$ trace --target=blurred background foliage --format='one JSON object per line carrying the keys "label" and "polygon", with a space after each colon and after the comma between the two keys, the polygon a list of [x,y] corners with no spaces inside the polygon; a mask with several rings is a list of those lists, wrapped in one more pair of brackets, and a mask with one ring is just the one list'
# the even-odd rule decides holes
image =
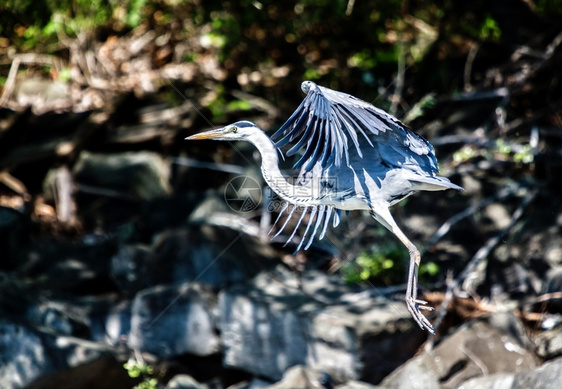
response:
{"label": "blurred background foliage", "polygon": [[[0,55],[12,52],[42,52],[55,53],[63,48],[59,45],[61,40],[92,33],[102,40],[112,35],[125,34],[135,28],[152,29],[162,34],[170,33],[176,41],[187,40],[197,34],[203,47],[214,51],[228,75],[224,81],[229,86],[240,82],[248,90],[272,86],[271,71],[275,69],[282,74],[287,70],[297,78],[315,80],[333,88],[345,89],[368,100],[374,99],[386,90],[396,75],[398,62],[401,58],[408,79],[415,81],[416,89],[406,88],[403,93],[416,101],[428,92],[451,93],[462,89],[462,65],[473,42],[485,43],[491,60],[502,61],[502,44],[516,43],[526,34],[531,34],[539,19],[554,20],[562,16],[562,0],[536,0],[533,5],[535,12],[527,18],[524,26],[513,17],[523,2],[477,0],[473,2],[460,2],[449,0],[429,1],[371,0],[367,1],[339,0],[264,1],[252,0],[232,1],[170,0],[7,0],[0,4]],[[184,61],[196,61],[197,52],[185,56]],[[276,99],[263,89],[258,94]],[[452,66],[457,57],[459,66]],[[286,88],[294,89],[294,85],[289,83]],[[248,79],[262,82],[247,83]]]}

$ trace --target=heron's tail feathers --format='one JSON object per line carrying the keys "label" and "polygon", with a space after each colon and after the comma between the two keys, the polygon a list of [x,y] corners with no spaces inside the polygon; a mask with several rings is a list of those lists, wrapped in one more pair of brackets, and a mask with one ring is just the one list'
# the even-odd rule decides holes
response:
{"label": "heron's tail feathers", "polygon": [[463,190],[463,188],[455,184],[450,182],[448,178],[438,176],[428,177],[416,176],[418,177],[408,178],[408,179],[413,185],[415,190],[434,191],[446,190],[447,189]]}

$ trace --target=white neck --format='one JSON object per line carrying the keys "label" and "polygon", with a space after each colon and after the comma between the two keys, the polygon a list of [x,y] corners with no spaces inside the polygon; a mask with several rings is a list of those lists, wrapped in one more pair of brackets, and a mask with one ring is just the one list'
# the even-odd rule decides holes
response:
{"label": "white neck", "polygon": [[288,182],[281,172],[279,168],[278,150],[272,142],[263,131],[259,131],[246,139],[256,146],[261,156],[262,161],[261,168],[262,174],[269,187],[283,199],[292,204],[300,206],[309,206],[317,203],[316,198],[313,193],[312,189],[312,185],[302,186],[296,186]]}

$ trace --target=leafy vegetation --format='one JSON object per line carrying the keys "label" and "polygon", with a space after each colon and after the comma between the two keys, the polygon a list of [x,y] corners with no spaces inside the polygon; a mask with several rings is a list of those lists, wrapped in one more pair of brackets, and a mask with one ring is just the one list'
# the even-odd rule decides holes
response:
{"label": "leafy vegetation", "polygon": [[132,389],[154,389],[158,388],[158,381],[156,378],[152,377],[153,373],[153,369],[150,365],[142,364],[135,360],[131,359],[132,360],[127,361],[123,366],[131,378],[138,378],[140,377],[144,379],[137,385]]}
{"label": "leafy vegetation", "polygon": [[[344,280],[351,284],[366,282],[368,281],[377,285],[393,285],[403,283],[407,268],[408,256],[404,247],[394,242],[386,242],[385,244],[375,245],[368,251],[364,251],[359,254],[355,262],[346,264],[342,269],[342,275]],[[424,261],[420,266],[419,275],[423,283],[433,279],[439,273],[440,269],[436,262]]]}
{"label": "leafy vegetation", "polygon": [[458,163],[462,163],[476,157],[484,158],[490,161],[498,160],[509,161],[519,164],[529,164],[534,161],[534,157],[532,148],[530,144],[519,144],[508,142],[500,138],[495,141],[493,147],[487,148],[479,148],[473,145],[466,145],[464,146],[453,154],[453,160]]}

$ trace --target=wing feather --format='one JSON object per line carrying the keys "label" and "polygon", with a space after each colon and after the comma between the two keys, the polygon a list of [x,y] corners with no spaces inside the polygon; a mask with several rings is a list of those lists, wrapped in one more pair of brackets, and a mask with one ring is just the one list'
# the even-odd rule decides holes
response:
{"label": "wing feather", "polygon": [[[286,155],[291,156],[295,154],[301,150],[305,143],[306,143],[310,141],[310,137],[315,131],[318,125],[318,121],[316,121],[309,125],[307,126],[301,138],[292,148],[287,151]],[[310,116],[309,119],[310,121]]]}
{"label": "wing feather", "polygon": [[319,236],[319,240],[322,240],[324,237],[334,208],[330,206],[328,206],[326,210],[326,214],[323,227],[321,231]]}
{"label": "wing feather", "polygon": [[[286,218],[285,222],[284,223],[278,231],[273,237],[274,238],[281,234],[281,233],[285,228],[287,225],[289,220],[291,219],[294,212],[298,206],[297,205],[293,205],[293,207]],[[280,217],[279,215],[278,219]]]}
{"label": "wing feather", "polygon": [[412,131],[397,119],[380,109],[351,95],[320,86],[306,80],[301,87],[307,94],[303,101],[287,121],[272,137],[278,147],[282,147],[292,140],[298,139],[297,144],[290,149],[288,156],[299,152],[303,153],[295,165],[296,169],[303,167],[304,172],[308,172],[318,163],[323,168],[333,165],[339,166],[345,161],[349,166],[349,142],[359,157],[363,158],[362,148],[368,147],[377,148],[385,165],[389,166],[410,168],[425,175],[434,176],[438,171],[437,163],[432,146],[422,137]]}
{"label": "wing feather", "polygon": [[312,209],[311,213],[309,217],[309,221],[307,224],[305,231],[302,236],[300,242],[295,251],[295,253],[299,251],[305,241],[306,236],[315,217],[317,212],[317,206],[313,206]]}
{"label": "wing feather", "polygon": [[[275,225],[277,225],[278,222],[285,211],[288,208],[289,204],[288,202],[284,202],[282,207],[278,214],[278,216],[272,226],[270,231],[269,232],[270,235]],[[277,234],[278,235],[280,232]]]}
{"label": "wing feather", "polygon": [[[295,235],[302,221],[308,210],[308,207],[305,207],[302,211],[301,215],[292,233],[288,239],[287,240],[283,247],[287,246],[291,241]],[[313,210],[315,209],[314,207]]]}
{"label": "wing feather", "polygon": [[[325,210],[326,206],[322,204],[322,205],[319,206],[320,209],[316,218],[315,225],[312,233],[306,246],[305,245],[305,249],[306,251],[310,247],[313,242],[317,232],[320,225],[322,225],[323,219],[325,215]],[[309,222],[312,223],[312,220]]]}

